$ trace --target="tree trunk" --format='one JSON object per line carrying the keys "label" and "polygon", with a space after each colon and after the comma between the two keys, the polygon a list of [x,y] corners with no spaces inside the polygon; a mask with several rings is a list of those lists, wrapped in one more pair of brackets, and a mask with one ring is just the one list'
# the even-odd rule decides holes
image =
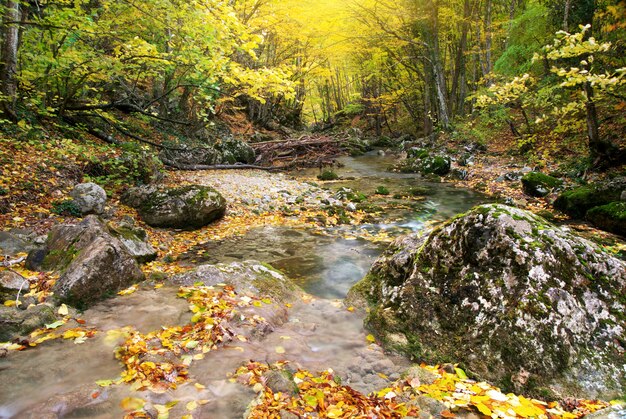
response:
{"label": "tree trunk", "polygon": [[[11,24],[5,23],[2,45],[2,63],[0,69],[0,87],[2,111],[7,118],[16,121],[17,117],[15,113],[14,104],[17,88],[17,63],[19,39],[19,25],[14,23]],[[20,19],[20,4],[18,1],[8,0],[5,7],[4,22],[18,22]]]}
{"label": "tree trunk", "polygon": [[492,64],[492,0],[486,0],[485,11],[484,27],[485,35],[485,63],[484,72],[483,76],[486,77],[487,85],[492,85],[491,75],[493,65]]}
{"label": "tree trunk", "polygon": [[563,25],[563,29],[564,31],[568,31],[569,21],[569,17],[571,6],[571,0],[565,0],[564,13]]}
{"label": "tree trunk", "polygon": [[438,121],[441,125],[442,128],[447,129],[450,127],[450,119],[447,101],[447,97],[445,77],[441,60],[438,35],[438,1],[431,1],[431,28],[432,32],[431,47],[431,63],[434,79],[439,112],[438,113]]}
{"label": "tree trunk", "polygon": [[586,99],[585,103],[587,131],[589,144],[589,148],[592,159],[593,158],[601,157],[605,151],[599,133],[599,127],[596,107],[595,105],[593,88],[589,82],[584,84],[584,88]]}

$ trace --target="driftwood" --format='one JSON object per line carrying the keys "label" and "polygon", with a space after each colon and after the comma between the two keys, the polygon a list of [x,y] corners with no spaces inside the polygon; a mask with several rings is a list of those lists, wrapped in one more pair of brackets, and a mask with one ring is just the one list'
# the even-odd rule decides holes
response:
{"label": "driftwood", "polygon": [[308,167],[318,167],[332,164],[336,156],[346,153],[345,145],[351,143],[351,137],[348,135],[338,135],[334,136],[315,134],[304,134],[299,137],[253,143],[250,144],[254,149],[257,155],[257,161],[261,162],[268,165],[285,160],[291,161],[291,166]]}

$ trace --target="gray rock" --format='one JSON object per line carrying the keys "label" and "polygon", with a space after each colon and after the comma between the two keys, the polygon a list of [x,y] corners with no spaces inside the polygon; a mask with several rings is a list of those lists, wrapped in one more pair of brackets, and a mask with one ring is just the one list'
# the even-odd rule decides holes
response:
{"label": "gray rock", "polygon": [[195,229],[200,228],[223,216],[226,209],[226,203],[221,194],[211,187],[199,185],[190,185],[181,187],[169,188],[143,187],[133,188],[126,192],[122,198],[124,203],[137,209],[141,217],[147,224],[157,227],[188,229]]}
{"label": "gray rock", "polygon": [[[402,349],[417,358],[436,363],[446,359],[462,363],[481,378],[518,392],[539,392],[540,387],[549,388],[563,396],[579,396],[610,399],[623,394],[626,389],[626,377],[623,373],[626,336],[626,321],[624,317],[626,284],[626,265],[590,242],[558,228],[530,212],[501,205],[482,205],[434,230],[429,236],[410,235],[399,239],[374,265],[368,276],[350,291],[374,303],[368,319],[369,327],[381,334],[404,333],[410,343]],[[523,369],[531,374],[529,380],[513,380]]]}
{"label": "gray rock", "polygon": [[8,231],[0,231],[0,256],[13,256],[19,253],[28,252],[37,246],[33,243],[34,236],[30,234],[21,234],[28,232],[13,230]]}
{"label": "gray rock", "polygon": [[137,262],[128,252],[125,246],[115,237],[111,235],[105,224],[96,215],[89,215],[81,223],[74,225],[61,225],[54,228],[50,232],[39,268],[44,270],[57,271],[62,273],[54,286],[55,295],[73,305],[86,306],[136,282],[143,280],[144,276]]}
{"label": "gray rock", "polygon": [[85,183],[76,185],[70,193],[70,195],[79,208],[82,214],[102,214],[105,208],[107,197],[104,189],[94,183]]}
{"label": "gray rock", "polygon": [[284,394],[292,396],[296,394],[297,388],[294,381],[289,378],[289,373],[285,371],[272,370],[267,372],[264,376],[266,384],[274,393],[280,392]]}
{"label": "gray rock", "polygon": [[8,341],[16,336],[26,334],[37,328],[44,326],[46,324],[56,322],[56,315],[53,307],[46,304],[39,304],[23,310],[18,309],[15,307],[7,307],[0,305],[0,342]]}
{"label": "gray rock", "polygon": [[140,263],[146,263],[156,259],[158,252],[149,242],[149,238],[146,231],[144,229],[134,226],[134,222],[123,222],[116,224],[110,223],[108,227],[112,235],[119,239],[131,256],[132,256]]}
{"label": "gray rock", "polygon": [[281,302],[291,300],[298,294],[299,290],[289,279],[280,272],[266,265],[256,261],[246,261],[244,262],[234,262],[230,264],[201,265],[190,271],[172,277],[171,282],[178,285],[189,286],[199,282],[209,286],[225,283],[234,286],[238,292],[256,296],[269,296]]}
{"label": "gray rock", "polygon": [[21,288],[24,282],[24,278],[18,274],[14,272],[10,271],[0,271],[0,289],[4,288],[5,289],[18,291]]}

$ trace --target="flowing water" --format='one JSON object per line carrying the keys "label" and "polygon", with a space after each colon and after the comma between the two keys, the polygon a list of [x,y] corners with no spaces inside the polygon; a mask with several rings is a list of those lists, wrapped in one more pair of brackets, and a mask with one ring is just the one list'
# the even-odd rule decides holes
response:
{"label": "flowing water", "polygon": [[[227,375],[250,359],[266,362],[287,359],[297,365],[316,371],[332,368],[349,385],[365,393],[386,386],[386,376],[393,381],[407,365],[407,360],[385,354],[379,346],[368,344],[362,325],[362,314],[346,310],[340,302],[351,286],[364,276],[385,245],[360,238],[366,235],[374,236],[387,235],[391,237],[424,229],[427,224],[446,219],[485,200],[481,196],[440,183],[425,183],[415,176],[391,173],[386,170],[395,158],[382,157],[373,153],[361,157],[339,159],[344,166],[337,171],[345,180],[325,184],[332,189],[346,187],[371,195],[378,186],[385,186],[391,194],[378,199],[394,205],[364,226],[341,225],[324,231],[302,228],[267,227],[250,231],[246,236],[203,245],[183,257],[184,262],[191,264],[240,261],[252,259],[269,263],[285,272],[312,296],[288,309],[276,310],[267,318],[274,330],[264,336],[244,342],[233,343],[207,354],[206,358],[194,362],[190,369],[191,382],[161,395],[132,391],[125,384],[102,390],[93,384],[96,380],[116,378],[122,368],[114,358],[115,342],[107,342],[103,332],[79,346],[69,341],[51,341],[31,350],[0,359],[0,418],[17,417],[29,418],[86,417],[107,418],[124,416],[119,404],[122,398],[130,396],[143,398],[157,404],[180,400],[169,417],[179,417],[186,413],[184,407],[187,401],[202,399],[209,402],[193,412],[196,418],[239,418],[254,395],[249,388],[228,381]],[[163,326],[189,323],[190,314],[185,301],[176,297],[175,288],[165,287],[158,290],[141,290],[130,296],[113,298],[91,308],[80,317],[102,332],[130,325],[145,333]],[[431,192],[422,200],[393,199],[394,195],[415,187],[427,187]],[[315,170],[296,174],[303,177],[315,175]],[[203,383],[206,388],[198,390],[192,382]]]}

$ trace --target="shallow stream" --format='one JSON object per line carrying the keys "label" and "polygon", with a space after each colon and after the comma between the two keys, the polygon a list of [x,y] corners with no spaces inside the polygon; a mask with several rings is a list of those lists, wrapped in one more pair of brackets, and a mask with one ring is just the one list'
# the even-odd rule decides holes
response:
{"label": "shallow stream", "polygon": [[[372,153],[361,157],[339,159],[343,167],[336,171],[345,180],[327,183],[323,186],[336,190],[344,186],[371,196],[379,186],[385,186],[390,194],[376,199],[395,204],[382,215],[376,215],[371,223],[359,226],[341,225],[324,232],[303,228],[269,227],[253,230],[245,236],[203,245],[182,259],[191,264],[242,261],[252,259],[272,264],[294,279],[312,296],[270,319],[274,331],[260,338],[231,344],[207,354],[206,358],[194,362],[190,369],[191,382],[161,395],[130,391],[129,386],[121,385],[102,390],[94,384],[96,380],[116,378],[123,369],[114,357],[115,342],[106,342],[104,332],[80,345],[67,341],[51,341],[31,350],[13,354],[0,361],[0,418],[18,417],[23,418],[110,418],[124,416],[118,402],[128,396],[144,398],[160,405],[175,399],[181,401],[170,413],[170,417],[179,417],[186,413],[184,406],[187,401],[202,399],[209,402],[193,412],[195,418],[240,418],[254,395],[250,389],[228,381],[227,375],[249,360],[271,362],[284,359],[314,371],[333,368],[345,383],[365,393],[386,386],[387,380],[394,380],[407,365],[406,360],[384,354],[380,347],[368,343],[362,325],[363,315],[346,310],[340,302],[351,286],[364,276],[376,257],[383,251],[385,244],[359,239],[363,234],[396,236],[412,231],[423,230],[428,223],[444,220],[486,200],[479,195],[441,183],[426,183],[411,175],[390,173],[386,169],[395,159]],[[188,323],[190,317],[186,301],[176,297],[176,288],[166,286],[157,290],[141,290],[129,296],[110,299],[90,309],[82,315],[88,324],[103,332],[131,325],[144,333],[162,326]],[[427,187],[431,192],[422,199],[393,199],[394,195],[418,187]],[[316,170],[295,174],[301,177],[315,176]],[[207,387],[198,391],[193,382],[200,383]]]}

